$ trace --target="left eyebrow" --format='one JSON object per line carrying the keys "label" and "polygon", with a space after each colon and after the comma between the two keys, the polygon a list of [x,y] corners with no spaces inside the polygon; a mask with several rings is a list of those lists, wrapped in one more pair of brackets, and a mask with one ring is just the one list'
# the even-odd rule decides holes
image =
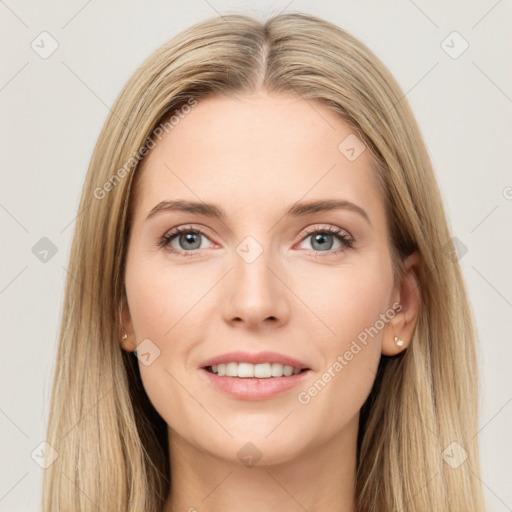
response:
{"label": "left eyebrow", "polygon": [[317,201],[313,201],[296,203],[289,209],[285,215],[285,217],[296,216],[303,216],[319,212],[341,209],[347,209],[359,214],[361,216],[371,225],[371,222],[368,215],[364,209],[357,205],[347,200],[319,200]]}
{"label": "left eyebrow", "polygon": [[[296,203],[291,206],[284,215],[286,217],[296,217],[309,215],[315,213],[340,209],[350,210],[360,215],[371,225],[369,217],[365,210],[359,206],[349,201],[348,200],[320,200]],[[171,200],[158,203],[147,215],[146,220],[150,219],[160,212],[169,211],[179,211],[202,215],[222,220],[226,218],[226,213],[220,206],[210,203],[180,200]]]}

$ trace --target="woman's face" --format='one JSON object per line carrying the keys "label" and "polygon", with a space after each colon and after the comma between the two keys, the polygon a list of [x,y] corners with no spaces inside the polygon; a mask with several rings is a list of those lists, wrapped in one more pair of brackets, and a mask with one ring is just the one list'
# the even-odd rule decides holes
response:
{"label": "woman's face", "polygon": [[[146,156],[137,194],[126,268],[126,289],[129,311],[124,311],[130,349],[138,348],[139,366],[144,387],[154,407],[168,424],[172,438],[214,457],[246,463],[248,454],[261,464],[284,462],[357,430],[359,411],[371,389],[383,347],[393,339],[397,291],[394,287],[384,203],[378,188],[369,153],[354,131],[326,106],[291,95],[261,93],[237,97],[217,97],[199,101]],[[340,202],[336,208],[324,208],[316,202]],[[290,372],[285,366],[293,366],[300,374],[269,377]],[[233,376],[215,375],[210,370],[226,371]]]}

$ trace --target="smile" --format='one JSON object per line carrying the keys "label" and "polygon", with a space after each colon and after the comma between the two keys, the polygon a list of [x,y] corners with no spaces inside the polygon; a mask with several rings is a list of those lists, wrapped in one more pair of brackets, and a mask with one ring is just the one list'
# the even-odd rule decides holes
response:
{"label": "smile", "polygon": [[208,371],[219,376],[246,378],[256,378],[261,379],[277,377],[287,377],[298,374],[308,369],[304,368],[294,367],[290,365],[284,365],[280,363],[264,363],[254,364],[246,362],[231,362],[227,363],[215,364],[204,368]]}

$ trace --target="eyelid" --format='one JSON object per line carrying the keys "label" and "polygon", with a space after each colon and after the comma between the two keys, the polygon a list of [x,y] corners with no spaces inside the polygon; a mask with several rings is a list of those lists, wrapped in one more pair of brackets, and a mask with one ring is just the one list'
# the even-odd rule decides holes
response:
{"label": "eyelid", "polygon": [[[304,230],[308,236],[314,233],[321,232],[326,232],[332,234],[338,234],[343,233],[347,235],[347,237],[354,241],[354,238],[349,231],[345,229],[340,227],[327,224],[319,224],[310,226],[304,229]],[[305,237],[303,237],[299,240],[301,240]]]}
{"label": "eyelid", "polygon": [[198,224],[187,223],[189,224],[179,224],[173,227],[166,230],[163,236],[173,235],[182,232],[186,232],[190,231],[197,232],[201,233],[201,234],[210,238],[210,230],[205,226]]}

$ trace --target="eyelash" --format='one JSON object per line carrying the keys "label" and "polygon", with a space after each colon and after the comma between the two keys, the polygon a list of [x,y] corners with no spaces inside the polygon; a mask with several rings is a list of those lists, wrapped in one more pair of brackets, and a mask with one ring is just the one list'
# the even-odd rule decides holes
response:
{"label": "eyelash", "polygon": [[[334,250],[322,251],[311,250],[317,254],[324,252],[327,254],[320,257],[326,257],[335,255],[344,250],[354,248],[355,239],[342,229],[333,226],[321,227],[316,225],[305,230],[307,235],[300,240],[301,242],[313,234],[317,233],[334,235],[338,239],[342,245],[342,247]],[[208,238],[206,234],[201,230],[197,228],[187,227],[177,227],[164,235],[158,242],[158,246],[165,249],[170,252],[179,256],[191,257],[195,256],[200,249],[189,251],[184,251],[169,247],[171,242],[176,236],[185,233],[199,234]]]}

